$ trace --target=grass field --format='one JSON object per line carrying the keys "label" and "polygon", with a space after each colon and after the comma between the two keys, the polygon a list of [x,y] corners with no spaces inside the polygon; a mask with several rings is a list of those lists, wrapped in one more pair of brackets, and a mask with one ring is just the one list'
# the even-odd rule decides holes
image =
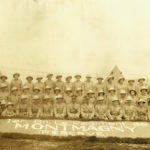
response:
{"label": "grass field", "polygon": [[133,143],[135,142],[125,143],[118,143],[108,140],[108,142],[107,144],[107,140],[103,141],[94,137],[88,138],[72,138],[68,139],[64,138],[52,138],[44,140],[37,139],[37,140],[33,138],[34,139],[29,138],[31,139],[23,138],[23,139],[16,137],[17,138],[11,137],[5,137],[1,136],[0,139],[0,150],[138,150],[150,150],[150,145],[149,143],[137,144]]}

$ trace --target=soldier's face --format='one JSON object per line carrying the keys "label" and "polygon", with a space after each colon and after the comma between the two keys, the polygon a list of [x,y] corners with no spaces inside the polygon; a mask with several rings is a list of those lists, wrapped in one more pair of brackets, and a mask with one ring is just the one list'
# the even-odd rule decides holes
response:
{"label": "soldier's face", "polygon": [[123,84],[124,83],[124,79],[121,79],[120,78],[119,83]]}
{"label": "soldier's face", "polygon": [[88,77],[86,78],[88,82],[91,81],[91,77]]}
{"label": "soldier's face", "polygon": [[72,97],[72,102],[75,103],[76,101],[76,97]]}
{"label": "soldier's face", "polygon": [[73,92],[71,91],[66,91],[66,94],[69,95]]}
{"label": "soldier's face", "polygon": [[143,106],[141,107],[145,106],[145,102],[139,102],[139,106]]}
{"label": "soldier's face", "polygon": [[2,81],[6,81],[8,79],[4,77],[1,78]]}
{"label": "soldier's face", "polygon": [[82,91],[77,91],[77,93],[76,91],[77,95],[81,95],[82,93]]}
{"label": "soldier's face", "polygon": [[30,82],[32,81],[32,78],[28,78],[27,81]]}
{"label": "soldier's face", "polygon": [[127,102],[126,100],[126,104],[131,105],[132,102],[129,100]]}
{"label": "soldier's face", "polygon": [[22,104],[26,104],[27,103],[27,99],[23,99],[21,100]]}
{"label": "soldier's face", "polygon": [[100,78],[97,79],[98,83],[102,83],[102,79]]}
{"label": "soldier's face", "polygon": [[24,93],[28,93],[29,91],[29,89],[24,89],[23,91]]}
{"label": "soldier's face", "polygon": [[20,77],[18,75],[14,75],[14,79],[18,79]]}
{"label": "soldier's face", "polygon": [[131,91],[131,95],[135,96],[136,95],[135,91]]}
{"label": "soldier's face", "polygon": [[52,90],[50,89],[45,89],[45,92],[48,93]]}
{"label": "soldier's face", "polygon": [[125,93],[121,93],[121,98],[125,98],[126,96],[126,94]]}
{"label": "soldier's face", "polygon": [[76,80],[79,81],[81,77],[80,76],[76,76]]}
{"label": "soldier's face", "polygon": [[147,90],[144,89],[142,90],[141,91],[142,94],[147,94]]}
{"label": "soldier's face", "polygon": [[98,102],[99,104],[103,104],[105,102],[103,100],[99,100]]}
{"label": "soldier's face", "polygon": [[55,94],[58,94],[62,92],[59,90],[55,90]]}
{"label": "soldier's face", "polygon": [[14,90],[13,92],[12,90],[12,94],[16,95],[18,92],[18,90]]}
{"label": "soldier's face", "polygon": [[116,94],[115,93],[115,90],[111,90],[110,93],[112,95]]}
{"label": "soldier's face", "polygon": [[113,79],[111,77],[108,81],[108,83],[112,83],[113,81]]}
{"label": "soldier's face", "polygon": [[47,77],[49,81],[50,80],[52,79],[52,76],[49,76]]}
{"label": "soldier's face", "polygon": [[62,77],[57,77],[57,81],[61,81]]}
{"label": "soldier's face", "polygon": [[36,90],[35,88],[34,93],[38,94],[40,92],[37,88]]}
{"label": "soldier's face", "polygon": [[13,109],[13,105],[9,105],[8,108],[9,109]]}

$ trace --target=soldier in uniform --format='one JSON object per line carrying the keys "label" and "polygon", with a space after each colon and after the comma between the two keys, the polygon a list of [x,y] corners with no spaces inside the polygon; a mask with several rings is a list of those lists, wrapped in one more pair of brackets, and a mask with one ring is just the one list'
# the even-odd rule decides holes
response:
{"label": "soldier in uniform", "polygon": [[129,80],[128,81],[127,90],[127,94],[129,94],[129,91],[133,90],[136,91],[136,89],[135,80],[131,79]]}
{"label": "soldier in uniform", "polygon": [[42,107],[41,103],[42,101],[40,96],[36,95],[35,94],[32,98],[31,103],[31,105],[29,109],[29,115],[30,117],[34,117],[38,118],[42,116]]}
{"label": "soldier in uniform", "polygon": [[126,98],[126,100],[123,107],[123,116],[125,120],[134,120],[135,118],[135,105],[133,105],[132,98],[133,97],[129,96]]}
{"label": "soldier in uniform", "polygon": [[107,104],[110,105],[112,101],[112,100],[116,95],[116,89],[115,91],[114,87],[110,87],[108,90],[107,100]]}
{"label": "soldier in uniform", "polygon": [[144,121],[148,120],[148,109],[146,105],[146,101],[143,99],[139,99],[137,103],[136,112],[136,119],[139,120],[144,120]]}
{"label": "soldier in uniform", "polygon": [[66,104],[70,104],[72,100],[71,95],[72,97],[72,92],[71,88],[67,88],[64,95],[64,99]]}
{"label": "soldier in uniform", "polygon": [[137,89],[136,89],[139,94],[141,89],[141,88],[147,86],[145,82],[145,78],[139,78],[138,80]]}
{"label": "soldier in uniform", "polygon": [[9,102],[8,101],[6,108],[2,113],[2,116],[5,117],[13,117],[17,114],[15,112],[13,103]]}
{"label": "soldier in uniform", "polygon": [[147,93],[148,91],[147,87],[143,86],[144,87],[141,87],[139,95],[139,99],[144,99],[146,102],[147,105],[148,101],[147,103],[148,95]]}
{"label": "soldier in uniform", "polygon": [[7,84],[3,83],[1,83],[0,86],[0,101],[3,100],[9,101],[8,100],[9,96],[9,92],[7,88]]}
{"label": "soldier in uniform", "polygon": [[118,96],[121,92],[121,90],[125,90],[123,91],[127,92],[127,87],[125,82],[125,78],[124,77],[120,77],[118,80],[117,89]]}
{"label": "soldier in uniform", "polygon": [[126,100],[126,95],[127,97],[126,92],[123,88],[122,90],[120,90],[119,98],[121,106],[122,105],[123,106]]}
{"label": "soldier in uniform", "polygon": [[99,91],[103,90],[104,91],[105,90],[103,82],[103,78],[99,76],[97,78],[97,83],[96,83],[94,88],[96,93],[97,95]]}
{"label": "soldier in uniform", "polygon": [[82,76],[78,74],[76,75],[75,76],[76,80],[73,84],[74,91],[75,91],[79,88],[81,88],[83,91],[84,85],[83,87],[83,83],[84,82],[80,81],[81,77]]}
{"label": "soldier in uniform", "polygon": [[93,90],[89,90],[87,93],[87,95],[89,98],[90,99],[89,102],[94,104],[96,100],[94,91]]}
{"label": "soldier in uniform", "polygon": [[29,108],[30,104],[29,103],[29,99],[27,95],[21,95],[20,100],[16,108],[16,115],[22,117],[28,117],[29,115]]}
{"label": "soldier in uniform", "polygon": [[77,103],[82,104],[83,98],[83,92],[82,88],[77,88],[75,93],[77,97],[76,100],[77,98]]}
{"label": "soldier in uniform", "polygon": [[90,119],[94,118],[95,111],[94,106],[94,104],[90,103],[89,100],[90,100],[88,96],[84,96],[83,103],[81,105],[81,117],[84,119]]}
{"label": "soldier in uniform", "polygon": [[119,99],[116,97],[115,96],[112,100],[112,104],[110,106],[109,104],[108,113],[108,118],[111,120],[122,120],[122,108],[120,104]]}
{"label": "soldier in uniform", "polygon": [[77,96],[73,94],[71,98],[72,98],[71,103],[69,104],[67,104],[67,112],[68,118],[73,119],[79,118],[80,116],[80,105],[81,104],[77,103]]}
{"label": "soldier in uniform", "polygon": [[16,87],[12,87],[10,95],[8,101],[12,103],[14,106],[15,107],[16,107],[19,101],[20,95],[18,93],[18,88]]}
{"label": "soldier in uniform", "polygon": [[25,84],[23,85],[28,87],[31,94],[32,94],[34,86],[33,82],[31,81],[33,81],[33,77],[31,76],[27,76],[26,79],[27,80]]}
{"label": "soldier in uniform", "polygon": [[53,74],[51,73],[47,75],[47,79],[44,83],[46,88],[46,86],[52,87],[51,88],[53,91],[54,87],[54,81],[52,80]]}
{"label": "soldier in uniform", "polygon": [[107,115],[107,111],[108,107],[105,102],[105,98],[103,96],[99,96],[97,99],[95,106],[95,117],[102,120],[108,120]]}
{"label": "soldier in uniform", "polygon": [[66,92],[66,89],[70,88],[73,92],[73,83],[71,82],[72,76],[67,76],[66,78],[66,82],[64,84],[64,89]]}
{"label": "soldier in uniform", "polygon": [[45,88],[44,94],[50,97],[51,101],[53,98],[54,94],[51,87],[50,87],[48,84]]}
{"label": "soldier in uniform", "polygon": [[42,106],[42,115],[40,116],[45,117],[53,117],[53,103],[51,97],[47,95],[44,95]]}
{"label": "soldier in uniform", "polygon": [[54,104],[56,101],[56,97],[62,94],[61,89],[58,87],[57,86],[54,90],[53,100]]}
{"label": "soldier in uniform", "polygon": [[56,118],[58,118],[62,119],[66,117],[66,108],[67,110],[66,105],[64,102],[63,97],[62,95],[58,95],[56,98],[56,103],[54,103],[54,114]]}
{"label": "soldier in uniform", "polygon": [[22,81],[23,80],[19,79],[20,75],[19,73],[14,73],[13,76],[13,78],[10,84],[10,90],[14,87],[16,87],[18,90],[19,95],[21,93],[22,85]]}
{"label": "soldier in uniform", "polygon": [[5,75],[1,75],[0,78],[1,80],[0,85],[1,87],[1,84],[5,84],[6,86],[7,93],[8,92],[10,92],[10,85],[8,81],[7,82],[8,77]]}
{"label": "soldier in uniform", "polygon": [[27,86],[23,86],[22,91],[22,95],[26,96],[28,100],[28,103],[32,102],[31,101],[31,96],[32,98],[29,87]]}
{"label": "soldier in uniform", "polygon": [[41,95],[44,91],[44,87],[45,87],[43,82],[42,81],[43,78],[39,76],[39,77],[36,78],[37,82],[34,84],[34,88],[37,87],[40,89],[40,90]]}
{"label": "soldier in uniform", "polygon": [[134,105],[136,106],[137,104],[138,99],[137,92],[134,90],[130,90],[129,92],[129,96],[131,96],[133,104]]}
{"label": "soldier in uniform", "polygon": [[1,100],[0,105],[0,115],[2,115],[2,113],[6,108],[7,103],[6,100]]}
{"label": "soldier in uniform", "polygon": [[64,82],[62,80],[62,75],[57,75],[56,78],[56,80],[54,84],[54,90],[56,87],[60,89],[63,94],[64,90]]}
{"label": "soldier in uniform", "polygon": [[107,79],[106,87],[105,90],[106,88],[106,93],[108,93],[110,88],[114,88],[116,91],[116,87],[114,83],[114,77],[113,76],[109,76]]}
{"label": "soldier in uniform", "polygon": [[40,92],[40,88],[38,87],[34,87],[33,92],[34,93],[30,96],[33,97],[35,95],[39,96],[42,100],[43,95],[44,94]]}
{"label": "soldier in uniform", "polygon": [[94,85],[92,81],[91,82],[92,77],[89,75],[87,75],[86,78],[86,80],[83,85],[84,85],[84,94],[88,94],[86,93],[90,90],[94,90]]}

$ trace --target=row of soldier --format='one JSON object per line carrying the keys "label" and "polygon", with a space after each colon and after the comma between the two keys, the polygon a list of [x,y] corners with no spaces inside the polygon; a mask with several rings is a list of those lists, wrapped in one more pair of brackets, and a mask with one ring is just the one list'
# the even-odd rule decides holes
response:
{"label": "row of soldier", "polygon": [[82,75],[75,75],[76,81],[72,83],[71,81],[72,77],[67,75],[66,79],[66,83],[62,81],[62,75],[56,75],[56,81],[52,80],[53,75],[48,73],[47,77],[48,79],[44,82],[42,82],[42,77],[36,77],[37,82],[35,83],[32,82],[33,78],[32,76],[27,76],[27,82],[23,84],[19,77],[20,77],[20,74],[16,73],[13,75],[13,79],[10,84],[7,81],[7,76],[1,74],[0,89],[1,115],[4,116],[20,116],[24,115],[28,117],[49,117],[64,118],[67,116],[70,118],[77,118],[81,117],[87,119],[93,118],[118,120],[122,119],[133,120],[133,119],[148,120],[149,118],[149,90],[148,86],[145,82],[145,78],[141,78],[138,80],[138,84],[135,84],[135,80],[128,80],[128,85],[124,77],[120,77],[117,82],[117,84],[114,84],[114,77],[110,75],[107,79],[107,83],[103,84],[103,77],[97,77],[97,83],[95,84],[91,81],[92,77],[88,75],[85,82],[80,81]]}

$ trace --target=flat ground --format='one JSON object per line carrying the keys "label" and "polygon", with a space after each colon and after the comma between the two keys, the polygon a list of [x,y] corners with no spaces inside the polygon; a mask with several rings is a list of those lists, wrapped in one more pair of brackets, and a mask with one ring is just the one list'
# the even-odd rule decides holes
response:
{"label": "flat ground", "polygon": [[80,140],[58,141],[41,141],[37,140],[17,139],[4,138],[0,138],[0,150],[138,150],[150,150],[150,144],[134,144],[116,143],[102,143],[98,141],[90,141],[84,140],[78,139]]}

